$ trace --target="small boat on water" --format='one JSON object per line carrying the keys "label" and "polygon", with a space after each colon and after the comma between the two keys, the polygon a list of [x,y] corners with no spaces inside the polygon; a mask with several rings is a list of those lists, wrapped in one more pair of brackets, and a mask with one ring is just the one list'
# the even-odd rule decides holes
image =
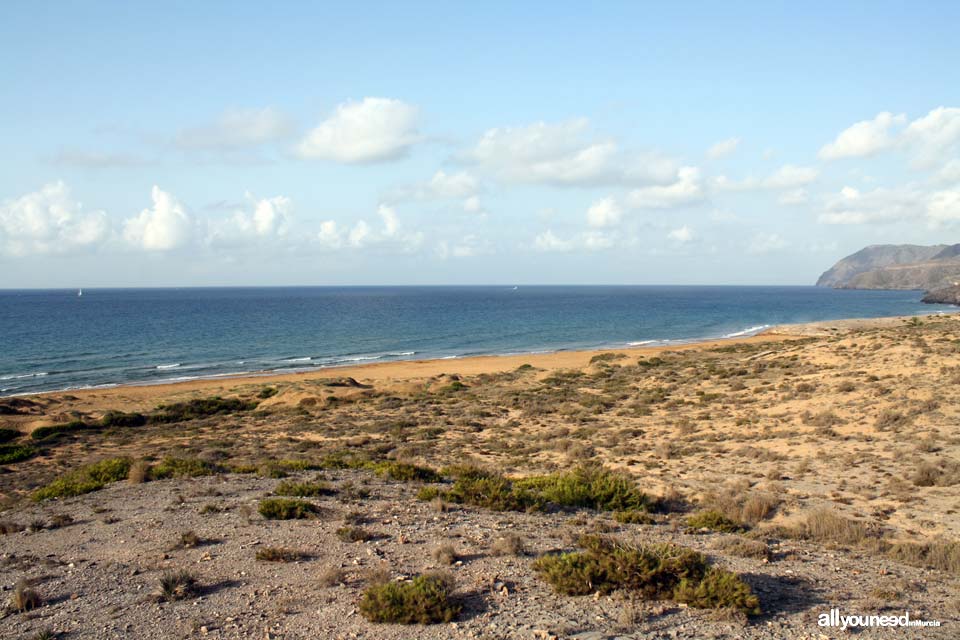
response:
{"label": "small boat on water", "polygon": [[79,287],[77,295],[78,297],[82,297],[83,296],[83,292],[81,287],[80,289]]}

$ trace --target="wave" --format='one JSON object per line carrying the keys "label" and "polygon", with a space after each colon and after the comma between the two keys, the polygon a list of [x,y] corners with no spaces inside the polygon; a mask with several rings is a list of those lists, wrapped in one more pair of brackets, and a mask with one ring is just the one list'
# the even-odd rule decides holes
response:
{"label": "wave", "polygon": [[312,361],[312,357],[299,357],[297,358],[293,358],[282,360],[282,362],[287,363],[304,362],[308,362]]}
{"label": "wave", "polygon": [[171,363],[173,364],[169,364],[157,365],[155,368],[159,370],[166,370],[171,369],[178,368],[182,365],[179,363]]}
{"label": "wave", "polygon": [[771,327],[771,325],[765,324],[763,325],[759,325],[753,326],[743,330],[727,334],[722,337],[724,338],[731,338],[747,336],[754,335],[762,331]]}
{"label": "wave", "polygon": [[13,374],[2,376],[0,376],[0,380],[12,380],[32,378],[39,377],[43,377],[49,375],[48,372],[36,372],[38,373],[18,374]]}
{"label": "wave", "polygon": [[628,346],[640,346],[652,344],[659,342],[656,340],[644,340],[640,341],[636,341],[628,342]]}

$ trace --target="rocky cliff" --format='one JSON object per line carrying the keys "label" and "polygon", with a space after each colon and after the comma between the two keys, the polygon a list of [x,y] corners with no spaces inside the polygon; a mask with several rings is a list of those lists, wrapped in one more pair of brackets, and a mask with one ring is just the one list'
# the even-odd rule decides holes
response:
{"label": "rocky cliff", "polygon": [[820,276],[816,285],[838,288],[885,289],[913,289],[932,290],[951,286],[960,280],[960,244],[927,246],[915,245],[871,245],[841,260]]}

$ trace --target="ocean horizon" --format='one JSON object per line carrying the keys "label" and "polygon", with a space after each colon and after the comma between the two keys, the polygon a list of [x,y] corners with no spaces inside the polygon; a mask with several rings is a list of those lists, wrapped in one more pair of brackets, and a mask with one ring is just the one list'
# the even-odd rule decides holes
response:
{"label": "ocean horizon", "polygon": [[919,291],[865,291],[796,286],[552,285],[527,286],[491,285],[483,286],[222,287],[208,288],[88,289],[24,290],[0,290],[0,332],[6,339],[0,358],[0,396],[61,390],[175,382],[205,378],[308,371],[364,363],[676,344],[751,335],[775,325],[829,320],[937,313],[950,307],[921,304]]}

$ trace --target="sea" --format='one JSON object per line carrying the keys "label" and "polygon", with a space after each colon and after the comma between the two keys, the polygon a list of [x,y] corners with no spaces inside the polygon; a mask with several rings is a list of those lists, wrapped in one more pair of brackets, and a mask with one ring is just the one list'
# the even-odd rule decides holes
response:
{"label": "sea", "polygon": [[837,290],[817,287],[723,286],[413,286],[405,287],[288,287],[248,288],[92,289],[74,290],[0,290],[0,396],[122,385],[166,383],[202,378],[307,371],[361,363],[498,354],[516,354],[668,344],[752,335],[774,325],[835,319],[927,314],[952,311],[953,307],[921,304],[919,291]]}

